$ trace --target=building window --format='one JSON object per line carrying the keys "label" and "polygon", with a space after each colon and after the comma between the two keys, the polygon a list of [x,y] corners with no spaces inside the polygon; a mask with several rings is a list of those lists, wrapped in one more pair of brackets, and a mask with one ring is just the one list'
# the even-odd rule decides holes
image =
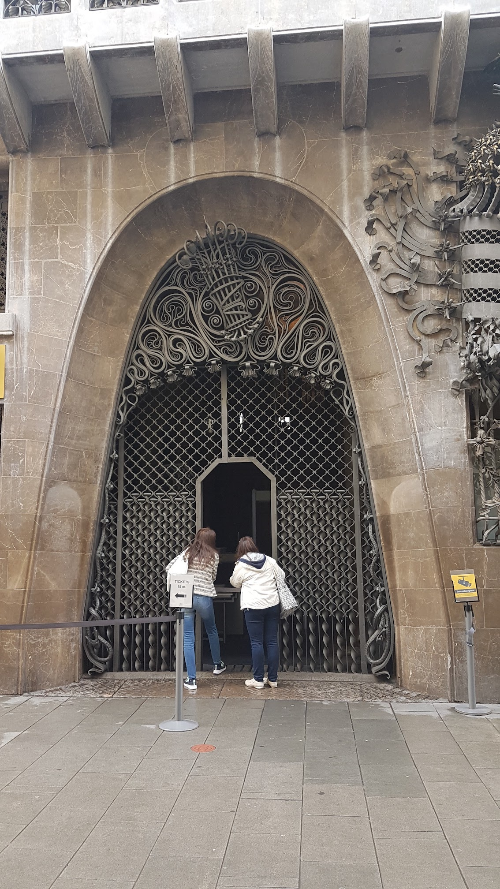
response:
{"label": "building window", "polygon": [[33,3],[28,0],[4,0],[4,17],[13,17],[42,15],[60,13],[67,13],[71,11],[71,4],[70,0],[33,0]]}
{"label": "building window", "polygon": [[7,249],[7,194],[0,193],[0,311],[5,312],[6,292]]}
{"label": "building window", "polygon": [[157,5],[160,0],[90,0],[89,5],[90,10],[101,10],[118,8],[142,6],[143,5]]}

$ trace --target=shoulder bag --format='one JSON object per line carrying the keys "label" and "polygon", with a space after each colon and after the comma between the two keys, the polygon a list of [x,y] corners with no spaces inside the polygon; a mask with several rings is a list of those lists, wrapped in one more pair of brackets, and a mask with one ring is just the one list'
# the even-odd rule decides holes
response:
{"label": "shoulder bag", "polygon": [[281,577],[275,569],[274,573],[281,609],[281,618],[286,618],[292,615],[297,609],[299,604],[282,576]]}

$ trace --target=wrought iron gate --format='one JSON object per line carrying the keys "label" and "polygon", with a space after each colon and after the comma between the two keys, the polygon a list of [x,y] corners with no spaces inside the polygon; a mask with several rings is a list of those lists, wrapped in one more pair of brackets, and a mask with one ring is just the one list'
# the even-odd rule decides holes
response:
{"label": "wrought iron gate", "polygon": [[[178,255],[153,287],[134,335],[125,373],[102,508],[102,523],[88,596],[87,614],[96,617],[159,615],[166,612],[165,563],[185,546],[196,529],[196,480],[215,460],[255,457],[276,479],[278,557],[300,602],[300,609],[281,625],[281,669],[388,673],[393,649],[393,625],[369,489],[348,380],[333,329],[314,285],[293,258],[270,242],[248,236],[240,229],[219,223]],[[152,625],[117,629],[104,635],[95,630],[85,638],[85,651],[91,670],[151,671],[172,669],[175,642],[170,625]]]}

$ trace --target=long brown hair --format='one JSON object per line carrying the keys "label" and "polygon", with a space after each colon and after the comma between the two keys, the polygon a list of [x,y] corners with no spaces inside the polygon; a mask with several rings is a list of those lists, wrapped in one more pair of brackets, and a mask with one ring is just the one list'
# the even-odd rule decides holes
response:
{"label": "long brown hair", "polygon": [[239,540],[236,552],[236,560],[238,560],[248,553],[253,552],[258,553],[259,550],[254,541],[251,537],[245,536]]}
{"label": "long brown hair", "polygon": [[198,566],[205,567],[212,563],[216,554],[216,533],[210,528],[206,527],[198,530],[194,539],[187,549],[186,552],[189,567],[191,567],[195,561]]}

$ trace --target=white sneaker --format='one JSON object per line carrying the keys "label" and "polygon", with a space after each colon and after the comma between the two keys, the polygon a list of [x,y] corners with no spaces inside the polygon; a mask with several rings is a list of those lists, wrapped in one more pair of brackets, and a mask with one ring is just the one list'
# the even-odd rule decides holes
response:
{"label": "white sneaker", "polygon": [[248,687],[252,688],[263,689],[265,685],[264,681],[258,681],[253,678],[251,679],[245,680],[245,685]]}
{"label": "white sneaker", "polygon": [[265,684],[269,685],[273,689],[278,687],[278,682],[269,680],[268,677],[265,677],[264,680]]}

